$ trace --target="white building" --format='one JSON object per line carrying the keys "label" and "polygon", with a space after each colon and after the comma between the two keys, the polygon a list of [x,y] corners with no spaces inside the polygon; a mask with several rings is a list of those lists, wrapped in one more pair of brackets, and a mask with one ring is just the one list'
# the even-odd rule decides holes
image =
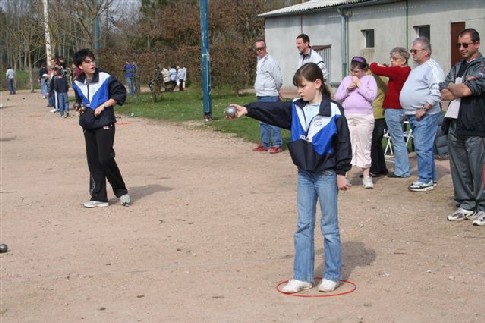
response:
{"label": "white building", "polygon": [[456,46],[458,33],[466,28],[476,28],[485,42],[485,0],[311,0],[304,3],[260,14],[265,20],[265,36],[269,52],[279,63],[283,72],[284,88],[293,88],[292,77],[297,67],[298,53],[295,43],[297,35],[304,33],[309,35],[312,47],[319,52],[326,62],[329,73],[329,80],[335,87],[348,72],[348,63],[353,56],[363,56],[370,62],[389,63],[389,51],[396,46],[410,48],[413,40],[419,36],[425,36],[430,39],[433,51],[432,57],[440,63],[446,74],[454,63],[461,59]]}

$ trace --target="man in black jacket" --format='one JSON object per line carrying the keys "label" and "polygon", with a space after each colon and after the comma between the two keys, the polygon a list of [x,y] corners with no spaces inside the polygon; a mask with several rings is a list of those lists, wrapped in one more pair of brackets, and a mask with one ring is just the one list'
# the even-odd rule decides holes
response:
{"label": "man in black jacket", "polygon": [[451,171],[454,189],[454,194],[457,210],[448,216],[448,220],[453,221],[472,219],[474,225],[485,225],[485,194],[482,181],[485,151],[484,147],[485,127],[485,79],[483,75],[485,67],[485,59],[479,52],[480,39],[479,34],[475,29],[466,29],[459,34],[457,46],[463,59],[450,70],[444,82],[440,84],[442,100],[454,100],[450,103],[444,124],[448,133],[447,137]]}

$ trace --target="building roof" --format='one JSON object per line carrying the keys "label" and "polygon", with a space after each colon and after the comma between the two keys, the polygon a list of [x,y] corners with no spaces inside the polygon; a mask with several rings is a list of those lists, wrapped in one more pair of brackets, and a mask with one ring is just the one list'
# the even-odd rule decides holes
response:
{"label": "building roof", "polygon": [[288,15],[300,14],[309,12],[313,12],[330,8],[335,7],[351,7],[361,5],[369,5],[393,1],[387,0],[310,0],[303,3],[279,9],[257,15],[260,17],[283,16]]}

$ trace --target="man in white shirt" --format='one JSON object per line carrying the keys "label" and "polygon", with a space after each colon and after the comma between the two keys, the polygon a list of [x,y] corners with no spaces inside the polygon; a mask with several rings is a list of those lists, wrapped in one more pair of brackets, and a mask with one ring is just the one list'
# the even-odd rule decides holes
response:
{"label": "man in white shirt", "polygon": [[12,68],[11,66],[8,66],[6,73],[6,77],[8,82],[8,86],[10,93],[10,95],[15,95],[16,93],[14,82],[15,80],[15,72]]}
{"label": "man in white shirt", "polygon": [[[266,43],[264,39],[258,39],[255,43],[255,48],[258,59],[257,64],[255,87],[257,99],[260,102],[278,102],[280,99],[280,91],[282,84],[282,74],[278,63],[271,57],[267,51]],[[282,147],[281,128],[260,122],[261,138],[261,144],[252,150],[257,151],[268,151],[273,155],[282,151],[281,145]]]}
{"label": "man in white shirt", "polygon": [[325,80],[328,80],[328,72],[325,63],[320,55],[315,51],[311,48],[309,36],[305,34],[299,34],[296,39],[296,46],[300,53],[298,61],[298,64],[297,68],[299,68],[303,65],[307,63],[315,63],[319,66],[322,71]]}

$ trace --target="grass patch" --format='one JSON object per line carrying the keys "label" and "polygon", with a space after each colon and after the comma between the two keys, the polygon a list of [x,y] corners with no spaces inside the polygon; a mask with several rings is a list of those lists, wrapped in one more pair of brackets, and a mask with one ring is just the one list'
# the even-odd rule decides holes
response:
{"label": "grass patch", "polygon": [[[158,102],[154,103],[149,93],[143,93],[136,97],[128,97],[126,103],[120,107],[116,107],[117,112],[128,116],[141,117],[151,119],[168,121],[172,122],[201,121],[201,127],[205,127],[217,131],[228,133],[233,133],[240,137],[252,142],[256,143],[260,141],[260,137],[259,122],[251,118],[243,117],[236,120],[225,120],[223,111],[230,103],[243,104],[256,101],[254,94],[238,96],[228,89],[213,91],[212,96],[212,111],[213,121],[207,123],[203,122],[203,102],[202,93],[200,88],[191,87],[181,92],[173,92],[163,93],[162,99],[158,98]],[[288,143],[290,136],[288,130],[282,130],[283,141]]]}

